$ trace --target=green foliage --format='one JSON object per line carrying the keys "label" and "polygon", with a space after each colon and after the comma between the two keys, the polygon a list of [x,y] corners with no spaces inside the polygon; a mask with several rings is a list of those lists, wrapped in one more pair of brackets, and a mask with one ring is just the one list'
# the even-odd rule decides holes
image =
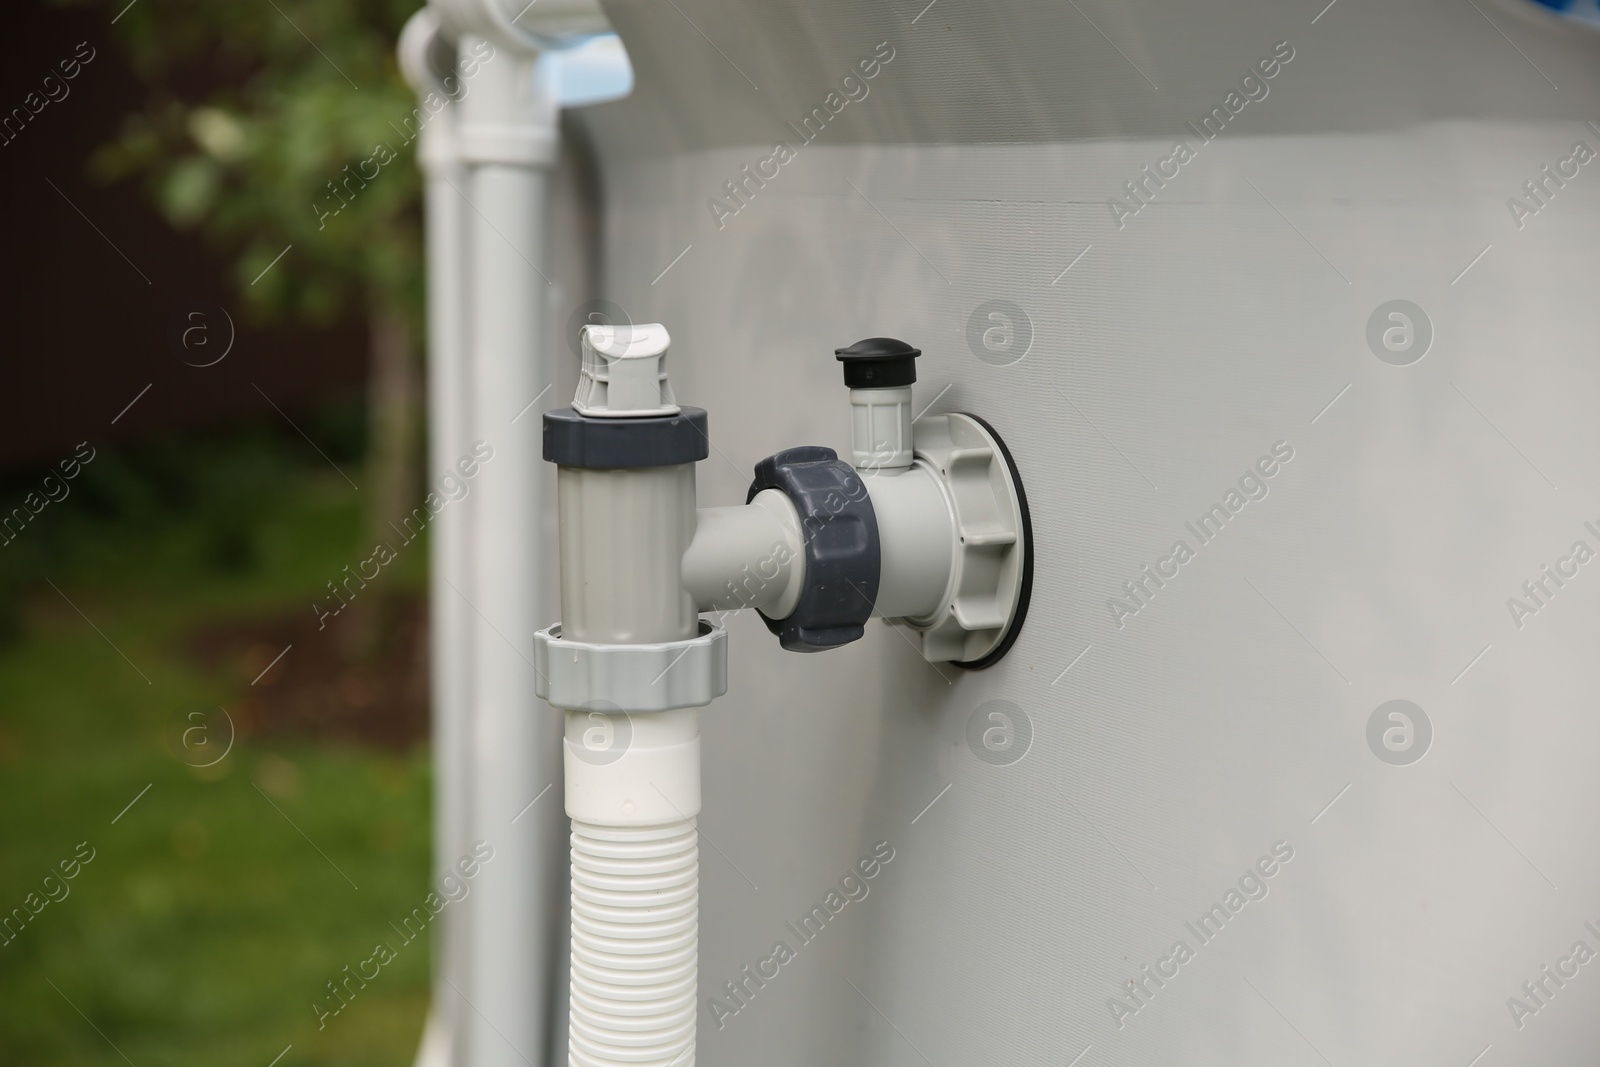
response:
{"label": "green foliage", "polygon": [[[101,449],[63,504],[53,504],[0,557],[27,551],[61,593],[37,579],[28,588],[16,635],[0,652],[0,807],[9,817],[0,839],[0,913],[22,906],[81,841],[96,850],[63,899],[48,904],[0,953],[0,1065],[71,1064],[83,1067],[265,1065],[292,1043],[280,1066],[364,1064],[403,1067],[413,1057],[428,999],[428,944],[420,939],[322,1030],[311,1007],[346,965],[358,964],[428,892],[429,779],[426,749],[394,754],[288,737],[243,737],[214,768],[195,769],[173,754],[173,729],[191,709],[237,708],[251,688],[224,667],[202,669],[186,650],[194,635],[243,617],[309,610],[327,577],[356,557],[360,514],[355,492],[301,442],[273,436],[265,427],[157,441],[134,449]],[[248,482],[258,499],[248,504],[253,563],[227,568],[207,559],[219,517],[207,498],[225,480]],[[421,554],[393,579],[413,592],[420,586]]]}
{"label": "green foliage", "polygon": [[[421,302],[420,180],[412,150],[414,96],[400,75],[394,54],[398,34],[419,0],[276,0],[242,5],[206,0],[140,0],[113,27],[132,66],[148,86],[148,96],[128,118],[119,137],[95,156],[94,169],[106,179],[142,177],[153,200],[175,226],[198,229],[234,260],[234,281],[264,315],[322,322],[344,312],[380,307],[414,312]],[[288,256],[255,284],[250,283],[290,245]]]}
{"label": "green foliage", "polygon": [[[20,636],[23,600],[45,587],[41,575],[59,581],[65,577],[97,587],[136,582],[164,597],[168,582],[186,583],[223,574],[252,578],[281,557],[276,549],[287,541],[314,535],[316,531],[285,531],[280,522],[285,507],[309,484],[322,484],[337,498],[354,493],[328,462],[271,414],[218,430],[156,436],[140,443],[113,448],[102,445],[76,478],[66,483],[68,494],[0,547],[0,650]],[[347,469],[362,455],[364,409],[357,397],[333,397],[304,414],[305,425],[332,461]],[[19,506],[54,468],[17,470],[0,479],[0,512]],[[336,536],[356,540],[353,517],[347,532],[341,525]],[[130,546],[138,546],[154,555],[130,557]]]}

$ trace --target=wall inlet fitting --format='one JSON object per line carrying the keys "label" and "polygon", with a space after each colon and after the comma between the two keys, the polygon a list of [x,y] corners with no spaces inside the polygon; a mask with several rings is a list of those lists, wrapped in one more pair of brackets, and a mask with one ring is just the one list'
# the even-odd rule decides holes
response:
{"label": "wall inlet fitting", "polygon": [[574,1067],[693,1067],[696,1030],[698,894],[697,818],[701,805],[699,709],[727,691],[727,633],[698,614],[754,607],[786,649],[814,653],[855,641],[875,615],[903,628],[927,659],[970,668],[989,667],[1008,651],[1023,623],[1032,586],[1031,528],[1018,470],[992,426],[972,414],[910,415],[918,348],[877,337],[838,350],[852,409],[851,462],[822,446],[791,447],[758,462],[744,505],[698,509],[693,465],[710,454],[707,413],[676,402],[665,370],[670,337],[664,325],[583,326],[581,378],[573,404],[544,414],[544,458],[557,464],[562,621],[535,635],[538,695],[565,712],[566,809],[572,821],[572,941],[569,1063]]}

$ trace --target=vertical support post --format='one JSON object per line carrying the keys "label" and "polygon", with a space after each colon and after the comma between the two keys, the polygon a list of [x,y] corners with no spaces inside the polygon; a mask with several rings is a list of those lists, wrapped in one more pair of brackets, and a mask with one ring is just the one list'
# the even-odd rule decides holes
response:
{"label": "vertical support post", "polygon": [[[469,742],[471,734],[471,610],[464,598],[472,587],[469,572],[470,512],[466,506],[445,507],[433,526],[430,542],[430,618],[434,831],[433,879],[447,874],[471,846]],[[464,205],[453,187],[463,182],[463,170],[456,147],[454,105],[448,103],[422,131],[418,154],[425,173],[425,207],[428,250],[428,471],[434,484],[468,452],[469,386],[464,315],[466,282]],[[433,1002],[452,1052],[449,1062],[460,1063],[462,1005],[450,986],[465,984],[466,940],[462,914],[446,908],[435,936],[435,988]]]}
{"label": "vertical support post", "polygon": [[[456,190],[465,182],[457,132],[458,110],[442,79],[454,69],[454,44],[444,37],[436,12],[425,8],[409,19],[398,48],[402,69],[419,99],[419,107],[418,162],[423,173],[427,290],[427,469],[429,483],[437,483],[471,447],[467,436],[470,375],[465,331],[467,207]],[[464,501],[439,513],[430,531],[429,598],[430,707],[434,786],[432,880],[448,873],[471,845],[468,751],[471,721],[471,615],[463,594],[470,596],[468,510]],[[440,914],[433,929],[433,988],[428,1019],[415,1067],[448,1067],[465,1062],[461,1002],[453,987],[465,986],[467,942],[463,911],[453,907]]]}
{"label": "vertical support post", "polygon": [[464,33],[457,43],[461,78],[472,63],[471,88],[460,101],[459,137],[466,175],[456,194],[465,202],[469,255],[468,313],[472,375],[470,434],[494,450],[470,493],[471,634],[473,720],[470,759],[472,834],[495,848],[495,860],[479,877],[465,912],[468,929],[467,983],[461,990],[468,1062],[474,1067],[523,1067],[544,1056],[553,1001],[554,937],[560,879],[558,822],[541,809],[523,810],[560,773],[554,732],[540,708],[530,654],[533,637],[548,609],[542,577],[540,517],[547,474],[541,460],[539,419],[529,407],[553,379],[541,351],[547,280],[541,272],[548,177],[557,149],[555,93],[540,75],[538,53]]}

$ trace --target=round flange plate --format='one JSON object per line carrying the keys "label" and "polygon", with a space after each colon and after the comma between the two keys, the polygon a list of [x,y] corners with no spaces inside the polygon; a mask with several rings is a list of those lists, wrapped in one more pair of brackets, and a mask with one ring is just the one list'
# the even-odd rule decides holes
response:
{"label": "round flange plate", "polygon": [[1024,621],[1031,594],[1033,567],[1031,520],[1019,473],[1005,443],[988,423],[972,414],[955,413],[921,418],[913,426],[915,462],[938,480],[952,509],[958,541],[949,585],[940,607],[929,616],[893,620],[917,640],[925,658],[971,669],[989,668],[1010,650]]}

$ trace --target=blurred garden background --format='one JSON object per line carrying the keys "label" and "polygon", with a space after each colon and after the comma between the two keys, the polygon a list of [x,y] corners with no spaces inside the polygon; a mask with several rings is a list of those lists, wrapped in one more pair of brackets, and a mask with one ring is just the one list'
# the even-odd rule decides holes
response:
{"label": "blurred garden background", "polygon": [[[425,538],[405,544],[390,524],[415,505],[420,472],[420,220],[413,144],[360,183],[345,182],[413,106],[393,60],[394,42],[414,0],[268,0],[245,4],[168,0],[13,4],[0,81],[0,209],[6,213],[4,419],[0,423],[0,938],[0,1064],[408,1064],[421,1031],[428,997],[429,939],[404,940],[395,925],[426,897],[429,860]],[[313,1009],[381,941],[398,954],[332,1018]],[[335,617],[332,590],[383,539],[398,555]]]}

